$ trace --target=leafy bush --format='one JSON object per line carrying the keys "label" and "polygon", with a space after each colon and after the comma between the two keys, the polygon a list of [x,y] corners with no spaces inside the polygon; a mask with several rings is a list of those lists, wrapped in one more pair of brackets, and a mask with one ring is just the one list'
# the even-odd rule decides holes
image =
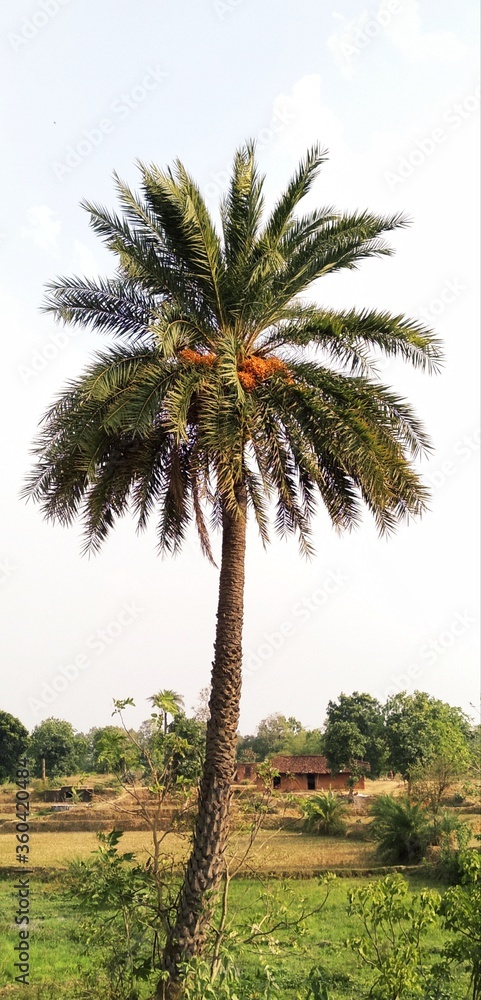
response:
{"label": "leafy bush", "polygon": [[348,810],[346,804],[329,790],[312,796],[304,801],[301,807],[305,818],[303,826],[306,832],[329,836],[345,832],[345,824],[343,820]]}
{"label": "leafy bush", "polygon": [[348,915],[360,919],[364,932],[363,936],[349,939],[347,943],[357,954],[366,967],[372,979],[369,996],[381,1000],[410,1000],[415,996],[434,996],[431,989],[432,971],[422,944],[429,926],[436,922],[436,915],[440,905],[439,893],[425,890],[415,896],[410,897],[407,881],[400,875],[390,875],[383,879],[354,890],[349,895]]}
{"label": "leafy bush", "polygon": [[[152,976],[155,935],[154,917],[155,911],[155,884],[147,867],[131,863],[135,860],[132,852],[120,853],[117,848],[122,835],[120,831],[114,830],[106,834],[98,833],[99,846],[91,859],[70,861],[64,880],[67,892],[81,903],[82,916],[78,926],[79,935],[87,950],[97,945],[101,948],[98,957],[99,971],[108,977],[108,992],[103,993],[104,1000],[136,1000],[138,983],[147,980]],[[99,936],[100,925],[103,931]]]}
{"label": "leafy bush", "polygon": [[370,827],[374,839],[378,841],[378,851],[389,864],[416,864],[421,861],[431,840],[432,831],[426,811],[418,804],[414,804],[407,798],[394,798],[389,795],[383,795],[373,801],[370,812],[375,817]]}
{"label": "leafy bush", "polygon": [[441,912],[445,929],[453,931],[456,937],[445,946],[444,953],[447,959],[467,963],[471,974],[470,993],[472,1000],[481,1000],[481,856],[477,850],[465,850],[460,853],[458,860],[461,873],[461,884],[449,888],[444,895],[441,906]]}

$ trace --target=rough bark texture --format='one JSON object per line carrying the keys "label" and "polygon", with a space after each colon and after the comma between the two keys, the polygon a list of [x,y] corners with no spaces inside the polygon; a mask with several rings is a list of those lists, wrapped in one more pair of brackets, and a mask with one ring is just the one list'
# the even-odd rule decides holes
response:
{"label": "rough bark texture", "polygon": [[207,725],[205,765],[199,795],[199,805],[192,852],[188,863],[175,926],[166,944],[164,964],[171,977],[170,984],[159,984],[158,996],[170,1000],[175,1000],[182,995],[178,980],[178,963],[201,954],[205,941],[206,927],[210,915],[212,895],[218,885],[222,872],[222,860],[227,840],[231,786],[234,775],[241,683],[245,548],[246,544],[246,494],[243,486],[238,486],[236,493],[241,515],[224,511],[222,549],[216,636],[210,704],[210,718]]}

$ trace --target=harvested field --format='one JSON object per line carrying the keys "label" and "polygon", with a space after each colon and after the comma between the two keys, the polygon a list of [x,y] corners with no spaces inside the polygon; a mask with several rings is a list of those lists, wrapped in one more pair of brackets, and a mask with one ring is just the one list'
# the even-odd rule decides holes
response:
{"label": "harvested field", "polygon": [[[373,844],[354,841],[347,838],[315,837],[293,832],[282,831],[260,837],[248,861],[247,870],[276,874],[288,872],[295,874],[301,872],[312,873],[324,868],[344,868],[348,870],[372,867],[375,863]],[[62,868],[73,858],[84,858],[97,848],[97,840],[94,831],[78,832],[45,832],[32,834],[29,860],[32,868]],[[145,831],[127,831],[121,839],[120,851],[135,851],[140,861],[147,858],[151,842],[149,833]],[[189,846],[189,838],[169,833],[164,840],[164,852],[179,861],[186,856]],[[11,834],[0,834],[0,867],[11,866],[14,862],[14,845]],[[241,855],[245,851],[248,840],[247,835],[235,835],[231,842],[231,852]]]}

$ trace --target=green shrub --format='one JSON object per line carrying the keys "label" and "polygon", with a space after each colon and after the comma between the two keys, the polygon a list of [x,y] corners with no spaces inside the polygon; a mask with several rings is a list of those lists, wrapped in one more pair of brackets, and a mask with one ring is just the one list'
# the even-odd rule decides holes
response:
{"label": "green shrub", "polygon": [[460,870],[461,884],[449,888],[444,895],[441,906],[441,913],[445,929],[454,932],[455,938],[447,943],[443,952],[447,959],[467,964],[471,975],[470,996],[474,1000],[481,1000],[481,857],[478,851],[473,849],[460,852],[458,860]]}
{"label": "green shrub", "polygon": [[470,828],[455,814],[447,812],[443,812],[435,817],[432,823],[430,835],[430,845],[445,847],[451,846],[453,848],[466,846],[465,842],[469,841],[470,835]]}
{"label": "green shrub", "polygon": [[424,939],[429,927],[436,922],[436,915],[440,905],[439,893],[425,890],[415,896],[410,896],[407,881],[398,873],[356,889],[349,893],[348,916],[359,918],[364,932],[361,936],[349,939],[347,943],[357,954],[368,972],[371,981],[369,995],[377,1000],[409,1000],[416,996],[431,997],[432,970],[424,944]]}
{"label": "green shrub", "polygon": [[416,864],[421,861],[431,840],[431,829],[428,817],[424,809],[418,804],[414,804],[407,798],[394,798],[389,795],[377,797],[372,804],[370,811],[374,818],[370,828],[374,839],[378,841],[378,850],[386,862],[394,864]]}
{"label": "green shrub", "polygon": [[305,818],[303,827],[306,832],[329,836],[345,832],[344,818],[348,810],[346,804],[329,790],[312,796],[304,801],[301,806]]}

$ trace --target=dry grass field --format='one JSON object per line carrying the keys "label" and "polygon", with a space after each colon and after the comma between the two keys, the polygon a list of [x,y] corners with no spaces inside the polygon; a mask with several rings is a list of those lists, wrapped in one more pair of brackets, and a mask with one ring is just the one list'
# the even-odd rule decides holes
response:
{"label": "dry grass field", "polygon": [[[403,782],[384,780],[372,781],[368,779],[363,794],[356,795],[348,820],[347,835],[334,837],[308,836],[300,832],[300,812],[294,799],[284,800],[283,796],[275,796],[265,818],[265,830],[260,835],[241,873],[255,872],[276,875],[313,875],[326,868],[348,870],[371,869],[379,864],[375,854],[375,845],[364,837],[366,824],[370,821],[368,807],[374,796],[388,794],[401,795],[405,790]],[[78,803],[64,812],[53,811],[42,799],[40,783],[35,781],[31,801],[31,833],[29,862],[33,869],[62,869],[72,858],[86,858],[97,846],[96,830],[125,829],[120,847],[121,851],[134,851],[140,861],[146,860],[150,850],[151,836],[138,815],[131,815],[132,801],[129,795],[116,793],[110,776],[102,776],[96,787],[94,802],[87,804]],[[15,865],[14,785],[0,788],[0,868]],[[248,840],[245,823],[249,821],[249,808],[245,817],[243,810],[254,790],[248,787],[236,789],[233,810],[233,831],[229,852],[235,857],[244,855]],[[170,833],[164,838],[163,849],[175,862],[185,857],[189,848],[189,835]],[[459,818],[468,821],[474,832],[479,829],[479,817],[475,816],[476,804],[473,800],[455,810]],[[79,784],[78,778],[71,776],[64,784]]]}
{"label": "dry grass field", "polygon": [[[260,836],[243,870],[275,874],[289,873],[294,874],[303,872],[313,874],[318,870],[329,867],[349,869],[368,868],[375,864],[373,845],[345,838],[315,837],[293,832],[279,831]],[[99,845],[94,831],[79,832],[44,832],[31,834],[29,862],[31,868],[62,869],[74,858],[85,858]],[[149,831],[126,831],[118,848],[122,851],[135,851],[139,861],[146,860],[150,851],[151,842]],[[175,860],[181,860],[188,852],[188,838],[173,834],[167,834],[163,846],[164,852]],[[0,867],[15,865],[15,848],[12,834],[0,834]],[[234,858],[243,854],[247,845],[247,835],[234,835],[230,844],[230,853]]]}

